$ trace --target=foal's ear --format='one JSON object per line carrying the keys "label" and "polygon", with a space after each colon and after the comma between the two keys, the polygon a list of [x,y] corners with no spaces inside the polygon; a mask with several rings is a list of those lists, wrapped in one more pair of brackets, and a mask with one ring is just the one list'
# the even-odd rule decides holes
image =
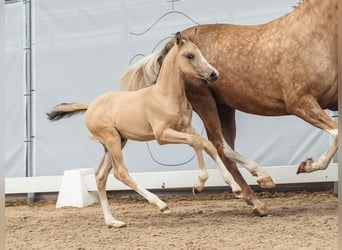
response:
{"label": "foal's ear", "polygon": [[181,34],[181,32],[177,32],[175,36],[176,38],[176,44],[179,45],[183,45],[183,38]]}

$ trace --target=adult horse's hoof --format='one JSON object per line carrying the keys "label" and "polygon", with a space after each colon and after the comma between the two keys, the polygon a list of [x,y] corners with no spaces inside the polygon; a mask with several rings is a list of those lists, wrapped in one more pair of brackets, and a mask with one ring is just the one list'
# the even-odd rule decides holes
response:
{"label": "adult horse's hoof", "polygon": [[306,173],[309,172],[308,169],[311,165],[313,163],[313,159],[311,158],[309,158],[305,161],[301,162],[298,168],[297,173],[298,174],[302,173]]}
{"label": "adult horse's hoof", "polygon": [[275,183],[273,181],[271,177],[268,177],[258,180],[257,181],[260,187],[265,188],[273,188],[275,187]]}
{"label": "adult horse's hoof", "polygon": [[253,212],[254,215],[256,216],[263,217],[268,216],[268,210],[267,208],[263,206],[264,207],[259,207],[254,209]]}

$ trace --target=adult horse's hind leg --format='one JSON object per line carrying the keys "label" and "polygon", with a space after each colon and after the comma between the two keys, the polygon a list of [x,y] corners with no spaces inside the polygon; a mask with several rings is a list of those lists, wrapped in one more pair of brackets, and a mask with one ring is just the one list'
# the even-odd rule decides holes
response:
{"label": "adult horse's hind leg", "polygon": [[[234,162],[225,155],[224,150],[222,146],[218,146],[218,151],[220,154],[225,165],[232,174],[237,182],[240,186],[242,190],[243,198],[245,199],[246,203],[253,206],[253,212],[257,215],[261,216],[265,216],[268,214],[268,210],[264,203],[259,200],[256,196],[254,192],[246,182],[242,175],[237,167],[236,163]],[[235,110],[229,107],[220,105],[218,108],[218,112],[221,124],[223,137],[230,147],[233,149],[235,148],[236,126],[235,114]],[[208,137],[213,141],[219,141],[214,138],[219,138],[219,135],[211,133],[208,133]],[[221,143],[218,144],[221,145]]]}
{"label": "adult horse's hind leg", "polygon": [[[206,85],[196,85],[189,82],[186,85],[186,90],[187,96],[195,112],[199,115],[205,126],[208,138],[215,146],[220,157],[229,171],[233,176],[235,180],[241,188],[243,198],[247,204],[252,205],[255,213],[261,216],[265,216],[268,212],[263,203],[256,198],[254,192],[250,188],[242,176],[235,164],[226,156],[222,139],[223,137],[220,119],[215,99]],[[223,130],[227,131],[227,135],[231,133],[235,136],[235,110],[225,110],[220,109],[220,116],[224,117],[227,116],[224,120],[226,124]]]}
{"label": "adult horse's hind leg", "polygon": [[271,188],[275,186],[275,185],[270,175],[261,167],[255,162],[251,160],[246,158],[238,153],[239,152],[234,151],[234,143],[236,131],[235,126],[235,111],[228,107],[220,105],[218,109],[221,125],[223,135],[222,139],[223,149],[225,156],[246,168],[252,175],[257,177],[257,181],[260,187],[265,188]]}
{"label": "adult horse's hind leg", "polygon": [[299,105],[294,107],[288,107],[289,113],[296,115],[314,126],[323,130],[327,132],[331,135],[333,139],[332,144],[324,154],[317,158],[309,158],[305,161],[301,163],[296,173],[307,173],[319,170],[323,170],[327,168],[332,158],[336,152],[338,147],[338,131],[337,124],[331,119],[327,113],[323,111],[315,99],[313,97],[306,100]]}

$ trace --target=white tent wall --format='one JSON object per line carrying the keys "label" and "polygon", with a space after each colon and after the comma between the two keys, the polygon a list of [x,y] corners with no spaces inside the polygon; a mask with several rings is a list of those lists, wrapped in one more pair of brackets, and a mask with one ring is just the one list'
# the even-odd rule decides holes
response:
{"label": "white tent wall", "polygon": [[[298,0],[262,0],[258,1],[250,0],[237,1],[229,0],[212,1],[204,0],[159,1],[155,0],[135,1],[119,1],[100,0],[96,1],[36,0],[32,2],[33,12],[33,76],[35,91],[34,104],[34,176],[61,176],[65,170],[77,168],[96,168],[104,151],[100,144],[89,139],[89,134],[84,124],[84,114],[52,123],[46,119],[46,114],[54,106],[62,102],[89,102],[102,93],[113,90],[118,90],[120,76],[125,67],[153,51],[161,48],[172,34],[195,24],[214,23],[220,22],[242,24],[254,24],[265,23],[290,11]],[[329,136],[294,117],[261,117],[238,112],[237,117],[238,130],[236,147],[239,152],[265,166],[277,166],[296,165],[307,157],[321,154],[329,144]],[[160,146],[155,142],[144,143],[129,141],[124,150],[124,158],[130,172],[141,173],[197,170],[197,162],[192,149],[184,145],[172,145]],[[24,143],[21,136],[25,130],[22,90],[24,82],[17,70],[22,68],[22,52],[7,48],[8,56],[18,61],[11,63],[7,82],[14,78],[19,85],[10,89],[8,94],[12,97],[8,104],[17,108],[16,117],[6,121],[6,127],[10,128],[18,138],[7,137],[11,144],[7,149],[6,155],[16,155],[6,159],[6,177],[21,177],[25,171]],[[12,36],[8,37],[8,44],[14,44],[23,34],[23,29],[15,29]],[[204,134],[203,124],[196,115],[193,122],[196,129]],[[206,156],[207,167],[211,169],[215,167],[212,161]],[[16,9],[16,15],[23,15],[22,10]],[[14,8],[12,4],[6,6],[6,10]],[[7,109],[7,113],[12,115],[11,110]],[[6,24],[11,27],[16,23]]]}
{"label": "white tent wall", "polygon": [[25,165],[26,159],[25,152],[26,148],[25,137],[25,82],[24,33],[25,15],[23,3],[14,3],[12,4],[7,4],[5,14],[6,27],[5,54],[5,81],[6,85],[5,92],[6,99],[5,106],[5,131],[5,143],[6,147],[5,158],[5,177],[25,177]]}

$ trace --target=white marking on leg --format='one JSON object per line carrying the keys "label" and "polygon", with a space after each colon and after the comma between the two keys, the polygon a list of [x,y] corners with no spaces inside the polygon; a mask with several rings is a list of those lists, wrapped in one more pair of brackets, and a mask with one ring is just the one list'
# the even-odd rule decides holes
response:
{"label": "white marking on leg", "polygon": [[232,190],[234,193],[238,193],[241,192],[241,188],[236,182],[233,177],[229,172],[227,169],[219,156],[217,156],[215,160],[223,178],[226,183],[231,186]]}
{"label": "white marking on leg", "polygon": [[222,138],[224,149],[224,153],[226,157],[236,162],[241,165],[249,171],[252,175],[257,177],[257,180],[261,180],[267,178],[271,177],[270,176],[267,171],[266,171],[262,168],[255,162],[244,157],[230,147],[223,138]]}
{"label": "white marking on leg", "polygon": [[337,137],[338,135],[338,129],[335,129],[331,130],[325,130],[333,137]]}
{"label": "white marking on leg", "polygon": [[198,180],[195,184],[194,187],[198,192],[202,191],[207,180],[209,176],[209,175],[205,167],[203,169],[201,168],[199,169]]}
{"label": "white marking on leg", "polygon": [[[209,176],[209,175],[205,166],[204,160],[203,158],[202,149],[198,149],[194,148],[197,156],[199,172],[198,175],[198,179],[194,186],[193,192],[194,191],[196,191],[201,192],[204,188],[204,186]],[[200,136],[198,135],[197,135],[198,137]]]}
{"label": "white marking on leg", "polygon": [[327,168],[332,158],[336,152],[338,147],[338,129],[335,129],[331,130],[326,130],[332,137],[333,141],[331,146],[329,147],[327,151],[322,154],[321,156],[316,159],[313,159],[311,164],[307,164],[306,169],[307,171],[305,172],[312,172],[318,170],[323,170]]}
{"label": "white marking on leg", "polygon": [[115,219],[112,215],[110,211],[109,204],[107,199],[103,200],[101,200],[101,205],[103,212],[104,217],[106,225],[110,226],[111,227],[121,227],[125,225],[125,223],[121,221]]}
{"label": "white marking on leg", "polygon": [[164,212],[169,211],[166,203],[159,199],[159,197],[154,194],[150,192],[144,188],[138,185],[137,184],[136,192],[143,196],[146,199],[152,204],[157,205],[160,210]]}

